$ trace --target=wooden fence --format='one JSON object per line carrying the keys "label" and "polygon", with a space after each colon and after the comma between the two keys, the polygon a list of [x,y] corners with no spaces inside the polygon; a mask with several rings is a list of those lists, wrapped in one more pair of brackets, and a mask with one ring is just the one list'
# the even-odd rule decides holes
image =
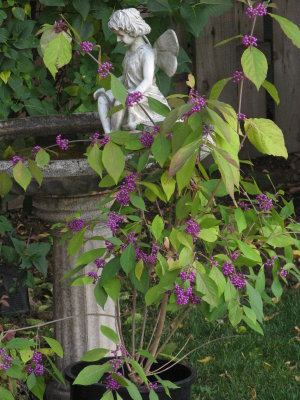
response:
{"label": "wooden fence", "polygon": [[[255,34],[259,42],[259,49],[265,53],[269,66],[268,80],[275,84],[279,92],[280,102],[279,107],[267,96],[263,88],[258,92],[252,83],[246,83],[241,111],[249,117],[271,118],[278,124],[283,131],[289,152],[300,151],[300,52],[282,32],[278,23],[269,17],[257,18]],[[240,60],[244,47],[240,44],[242,40],[238,39],[222,46],[215,48],[215,44],[225,39],[239,34],[242,26],[242,33],[248,33],[251,22],[245,14],[245,5],[236,1],[234,7],[221,17],[213,18],[206,26],[200,38],[194,41],[194,61],[197,86],[201,93],[208,94],[215,82],[220,79],[230,77],[236,69],[241,69]],[[300,27],[300,0],[277,0],[278,10],[272,11],[291,20]],[[220,100],[228,102],[237,108],[237,85],[230,81],[224,90]]]}

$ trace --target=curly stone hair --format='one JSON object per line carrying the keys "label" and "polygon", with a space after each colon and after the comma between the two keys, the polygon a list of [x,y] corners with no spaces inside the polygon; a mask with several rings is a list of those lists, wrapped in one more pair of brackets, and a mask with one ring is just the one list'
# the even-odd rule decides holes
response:
{"label": "curly stone hair", "polygon": [[126,9],[118,10],[112,14],[110,18],[108,23],[108,27],[112,30],[117,31],[121,30],[134,37],[146,35],[150,33],[151,29],[149,25],[145,22],[141,16],[139,11],[134,8],[130,8]]}

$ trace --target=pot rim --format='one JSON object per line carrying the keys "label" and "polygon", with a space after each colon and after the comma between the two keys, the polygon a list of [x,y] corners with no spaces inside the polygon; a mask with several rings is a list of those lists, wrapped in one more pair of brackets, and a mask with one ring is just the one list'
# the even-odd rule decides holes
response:
{"label": "pot rim", "polygon": [[[189,370],[190,374],[187,378],[176,381],[171,381],[178,386],[181,386],[188,383],[191,385],[195,382],[196,378],[196,372],[194,368],[190,365],[181,363],[182,362],[177,363],[173,362],[174,366],[178,364]],[[76,376],[72,373],[71,369],[75,366],[79,364],[94,365],[98,362],[93,362],[77,361],[67,366],[64,370],[64,375],[66,379],[71,385],[76,378]],[[148,389],[145,389],[144,386],[137,386],[140,393],[149,393]],[[97,383],[87,386],[105,387],[107,384],[97,382]],[[156,392],[160,393],[165,391],[164,387],[159,383],[158,387]],[[113,357],[105,357],[101,360],[108,360]],[[167,362],[170,360],[160,359],[156,359],[159,361],[163,361]],[[126,390],[127,387],[121,386],[120,390]],[[83,386],[82,384],[77,386]],[[172,389],[175,390],[177,389]]]}

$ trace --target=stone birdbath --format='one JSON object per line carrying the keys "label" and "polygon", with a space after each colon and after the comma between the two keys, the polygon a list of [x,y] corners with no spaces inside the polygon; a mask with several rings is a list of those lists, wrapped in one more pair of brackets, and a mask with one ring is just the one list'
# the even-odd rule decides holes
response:
{"label": "stone birdbath", "polygon": [[[54,320],[66,318],[65,320],[55,323],[55,337],[61,344],[64,350],[64,358],[55,360],[57,367],[62,372],[67,365],[79,360],[86,351],[97,347],[112,348],[112,342],[100,335],[100,325],[105,324],[116,331],[115,310],[112,300],[108,300],[103,311],[97,304],[94,297],[92,285],[65,287],[62,281],[62,276],[74,267],[74,260],[67,257],[67,244],[58,244],[62,235],[54,230],[53,237],[53,274]],[[43,220],[51,223],[62,222],[76,211],[81,211],[81,216],[86,222],[98,218],[98,222],[93,231],[93,236],[101,236],[108,237],[112,234],[107,228],[104,220],[99,219],[98,203],[104,197],[104,192],[98,189],[99,177],[89,166],[86,159],[69,159],[65,160],[52,160],[43,171],[43,181],[40,189],[33,180],[25,193],[32,195],[34,214]],[[48,136],[53,135],[53,144],[57,134],[62,133],[65,137],[71,134],[82,133],[92,133],[99,130],[99,116],[95,113],[87,113],[68,116],[54,116],[11,119],[7,121],[0,121],[0,139],[7,139],[32,136]],[[47,400],[57,399],[62,400],[69,399],[69,391],[56,383],[51,383],[47,389]],[[5,171],[12,175],[12,161],[0,161],[0,172]],[[99,247],[99,241],[88,240],[84,246],[83,252]],[[16,193],[22,193],[22,189],[16,183],[12,190]]]}

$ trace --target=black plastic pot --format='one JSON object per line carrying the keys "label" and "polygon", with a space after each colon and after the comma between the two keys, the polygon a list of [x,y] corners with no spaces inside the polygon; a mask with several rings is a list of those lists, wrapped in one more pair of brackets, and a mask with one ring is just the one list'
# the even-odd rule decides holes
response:
{"label": "black plastic pot", "polygon": [[[196,374],[193,368],[187,365],[178,363],[171,368],[159,375],[161,379],[169,380],[179,386],[179,389],[174,389],[170,390],[170,395],[173,400],[191,400],[191,387],[196,378]],[[72,364],[65,369],[65,374],[66,380],[70,382],[71,386],[71,395],[70,400],[99,400],[106,391],[105,385],[103,382],[88,386],[72,385],[77,376],[82,369],[91,364],[92,363],[80,362],[76,363]],[[163,387],[160,384],[156,392],[160,400],[170,400],[170,397],[167,396]],[[125,387],[121,387],[118,392],[123,400],[132,400]],[[149,400],[149,393],[143,386],[138,388],[143,400]],[[168,361],[164,360],[158,360],[158,363],[154,365],[156,369],[163,365]],[[106,362],[109,358],[105,358],[97,363],[92,364],[100,364]]]}

